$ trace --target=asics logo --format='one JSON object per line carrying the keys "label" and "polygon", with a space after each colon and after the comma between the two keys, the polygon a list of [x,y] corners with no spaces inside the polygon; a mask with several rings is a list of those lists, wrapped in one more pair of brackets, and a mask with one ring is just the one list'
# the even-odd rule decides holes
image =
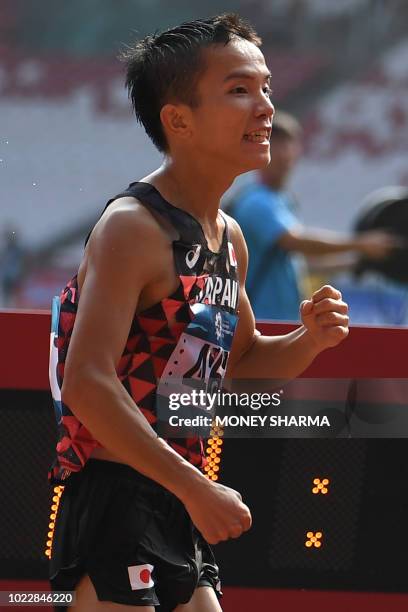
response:
{"label": "asics logo", "polygon": [[197,262],[200,255],[201,249],[201,245],[197,244],[198,245],[193,245],[193,248],[189,251],[187,253],[185,258],[187,266],[191,269],[194,267]]}

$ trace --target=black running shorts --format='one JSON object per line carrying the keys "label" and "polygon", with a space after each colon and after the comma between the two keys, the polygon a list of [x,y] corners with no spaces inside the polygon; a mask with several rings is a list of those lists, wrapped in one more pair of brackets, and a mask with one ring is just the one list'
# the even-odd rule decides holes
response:
{"label": "black running shorts", "polygon": [[170,612],[180,603],[187,603],[198,586],[210,586],[220,595],[218,570],[211,548],[192,523],[183,505],[173,494],[128,466],[113,462],[91,459],[80,472],[72,474],[67,481],[60,501],[55,527],[50,565],[50,579],[53,591],[73,591],[81,577],[88,573],[99,600],[138,606],[160,606],[160,612]]}

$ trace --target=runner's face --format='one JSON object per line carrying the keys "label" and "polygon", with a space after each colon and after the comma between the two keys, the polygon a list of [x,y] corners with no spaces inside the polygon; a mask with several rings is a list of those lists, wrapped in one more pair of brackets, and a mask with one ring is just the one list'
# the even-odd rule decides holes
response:
{"label": "runner's face", "polygon": [[226,45],[217,44],[205,50],[206,69],[198,84],[199,106],[192,110],[194,150],[211,158],[211,162],[216,162],[218,167],[222,165],[238,174],[251,170],[265,167],[270,161],[270,151],[269,140],[274,107],[270,100],[269,80],[270,76],[263,54],[254,44],[242,39],[234,39]]}

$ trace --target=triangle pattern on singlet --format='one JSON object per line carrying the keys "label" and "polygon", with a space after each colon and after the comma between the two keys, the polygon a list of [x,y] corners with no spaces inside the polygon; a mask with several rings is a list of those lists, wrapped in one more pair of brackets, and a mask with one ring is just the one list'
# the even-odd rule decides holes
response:
{"label": "triangle pattern on singlet", "polygon": [[[134,183],[126,191],[112,199],[109,203],[125,195],[135,197],[144,205],[168,221],[179,234],[179,239],[173,242],[173,257],[179,284],[173,293],[145,310],[134,315],[126,343],[117,368],[117,374],[124,387],[152,427],[157,424],[156,405],[157,386],[172,354],[177,361],[184,351],[181,345],[177,348],[179,340],[194,316],[192,307],[197,301],[201,301],[208,277],[227,279],[231,282],[237,282],[237,269],[228,270],[228,227],[226,222],[221,249],[218,254],[210,253],[201,225],[192,216],[167,202],[153,186],[142,183]],[[71,473],[79,470],[99,444],[77,419],[66,405],[61,402],[62,420],[58,424],[59,448],[65,449],[58,453],[49,477],[56,483],[63,482]],[[76,275],[61,292],[57,347],[58,353],[57,375],[58,385],[62,387],[65,361],[78,307],[79,295]],[[190,438],[166,439],[172,447],[195,466],[202,468],[205,462],[202,440],[193,434]],[[195,264],[192,268],[188,255],[199,243],[202,248]],[[219,306],[235,315],[237,311],[236,306]]]}
{"label": "triangle pattern on singlet", "polygon": [[174,350],[174,345],[173,343],[171,344],[164,344],[154,352],[154,356],[155,355],[164,359],[167,361],[171,356]]}
{"label": "triangle pattern on singlet", "polygon": [[142,402],[146,395],[148,395],[151,391],[156,390],[156,384],[132,376],[128,378],[130,392],[131,396],[136,403]]}
{"label": "triangle pattern on singlet", "polygon": [[146,333],[147,333],[151,336],[158,335],[161,330],[167,326],[167,321],[153,318],[149,318],[144,316],[138,316],[138,320],[140,325]]}
{"label": "triangle pattern on singlet", "polygon": [[128,372],[128,376],[134,379],[143,381],[150,382],[155,380],[155,376],[153,366],[150,359],[149,360],[150,354],[148,358],[135,364],[132,363],[132,370]]}

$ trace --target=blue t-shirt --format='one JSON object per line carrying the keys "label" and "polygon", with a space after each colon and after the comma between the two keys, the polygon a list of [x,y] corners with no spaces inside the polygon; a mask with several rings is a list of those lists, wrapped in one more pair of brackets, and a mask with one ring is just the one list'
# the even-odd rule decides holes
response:
{"label": "blue t-shirt", "polygon": [[[281,248],[277,244],[278,239],[296,225],[298,221],[292,210],[291,198],[284,191],[275,191],[262,184],[255,184],[245,188],[235,201],[231,213],[240,225],[247,243],[249,254],[249,265],[246,286],[256,319],[270,319],[292,321],[299,321],[299,307],[301,299],[299,288],[297,268],[294,256],[289,252]],[[263,260],[262,274],[257,271]]]}

